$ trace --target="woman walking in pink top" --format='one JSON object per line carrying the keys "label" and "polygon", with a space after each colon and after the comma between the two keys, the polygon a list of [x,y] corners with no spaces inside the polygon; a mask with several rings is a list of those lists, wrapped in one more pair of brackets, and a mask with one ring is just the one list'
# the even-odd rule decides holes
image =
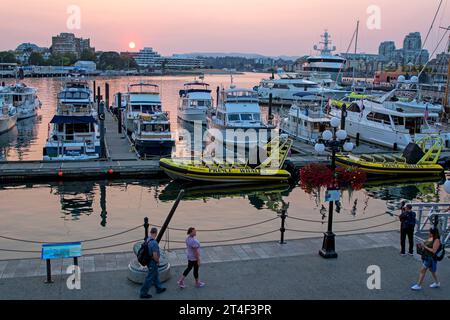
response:
{"label": "woman walking in pink top", "polygon": [[186,239],[187,252],[188,266],[181,277],[178,282],[179,287],[183,289],[186,287],[184,281],[193,268],[194,270],[194,276],[197,289],[198,288],[204,287],[205,283],[199,280],[200,255],[200,242],[196,238],[196,229],[192,227],[187,231],[188,236]]}

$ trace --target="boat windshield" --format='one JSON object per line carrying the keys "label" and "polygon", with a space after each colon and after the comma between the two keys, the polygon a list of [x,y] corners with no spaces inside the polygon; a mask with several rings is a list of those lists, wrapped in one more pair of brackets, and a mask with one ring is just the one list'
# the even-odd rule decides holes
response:
{"label": "boat windshield", "polygon": [[202,107],[210,107],[211,105],[211,100],[191,100],[190,102],[190,106],[197,107],[195,106]]}
{"label": "boat windshield", "polygon": [[132,108],[132,112],[153,113],[163,112],[162,111],[162,107],[159,105],[132,105],[131,110]]}
{"label": "boat windshield", "polygon": [[81,91],[63,91],[58,94],[58,99],[63,100],[85,100],[89,99],[89,93]]}
{"label": "boat windshield", "polygon": [[145,124],[141,127],[143,132],[170,132],[170,124]]}
{"label": "boat windshield", "polygon": [[235,121],[260,121],[261,117],[260,118],[260,114],[256,113],[245,113],[239,114],[235,113],[237,114],[229,114],[228,117],[228,121],[232,122]]}

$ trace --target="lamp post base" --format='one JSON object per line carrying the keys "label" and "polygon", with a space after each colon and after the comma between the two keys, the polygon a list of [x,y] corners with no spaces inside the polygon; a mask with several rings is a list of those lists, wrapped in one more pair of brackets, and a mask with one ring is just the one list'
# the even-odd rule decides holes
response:
{"label": "lamp post base", "polygon": [[326,259],[333,259],[338,257],[337,253],[335,251],[335,234],[332,232],[327,232],[325,233],[324,234],[323,245],[321,250],[319,251],[319,255]]}

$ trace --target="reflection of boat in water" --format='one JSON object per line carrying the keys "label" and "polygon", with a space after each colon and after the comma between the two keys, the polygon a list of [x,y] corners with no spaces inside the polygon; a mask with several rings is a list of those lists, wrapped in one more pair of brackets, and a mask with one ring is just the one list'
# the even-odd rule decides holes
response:
{"label": "reflection of boat in water", "polygon": [[181,189],[185,189],[185,193],[183,200],[193,201],[197,200],[201,200],[205,201],[209,199],[236,198],[247,198],[252,206],[259,210],[267,209],[278,213],[282,208],[286,208],[287,205],[282,198],[289,195],[294,187],[288,183],[260,184],[247,184],[245,185],[233,183],[227,184],[220,183],[214,184],[200,184],[172,181],[166,187],[159,195],[159,200],[164,201],[175,201]]}
{"label": "reflection of boat in water", "polygon": [[52,186],[52,194],[59,196],[61,207],[61,212],[66,216],[70,216],[73,220],[78,220],[81,215],[90,215],[94,212],[93,207],[95,195],[95,182],[91,181],[92,182],[65,182],[65,183]]}
{"label": "reflection of boat in water", "polygon": [[284,193],[289,193],[291,189],[291,185],[287,183],[263,184],[249,184],[243,185],[234,183],[226,184],[221,183],[211,184],[198,184],[187,182],[171,181],[159,195],[159,200],[164,201],[175,201],[181,189],[185,189],[183,200],[214,199],[243,197],[248,196],[248,197],[261,194]]}
{"label": "reflection of boat in water", "polygon": [[364,188],[371,197],[378,199],[391,201],[394,200],[400,201],[401,200],[412,200],[417,199],[426,200],[426,198],[431,198],[435,199],[438,194],[439,186],[442,179],[439,177],[418,177],[414,178],[373,180],[370,180],[365,183]]}

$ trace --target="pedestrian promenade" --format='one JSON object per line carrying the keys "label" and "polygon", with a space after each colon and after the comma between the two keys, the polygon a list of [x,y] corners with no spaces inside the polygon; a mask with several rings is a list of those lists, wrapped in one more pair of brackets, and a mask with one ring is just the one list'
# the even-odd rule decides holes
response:
{"label": "pedestrian promenade", "polygon": [[[201,289],[193,288],[192,277],[187,280],[188,288],[183,290],[177,288],[176,281],[179,274],[183,271],[185,263],[184,250],[175,250],[168,253],[169,260],[172,265],[172,277],[165,285],[169,290],[162,295],[155,295],[154,300],[213,299],[388,299],[448,299],[450,295],[450,260],[446,258],[439,266],[438,272],[443,286],[439,289],[431,289],[425,286],[422,292],[411,292],[410,287],[416,280],[420,263],[420,257],[400,257],[398,245],[399,232],[382,232],[369,234],[338,236],[336,245],[339,258],[332,260],[325,260],[316,254],[323,240],[319,238],[312,239],[292,240],[285,245],[273,242],[226,246],[208,247],[203,249],[203,258],[200,273],[207,286]],[[127,280],[127,264],[133,257],[132,252],[89,256],[79,259],[82,270],[82,290],[69,290],[66,285],[67,275],[54,276],[55,283],[49,285],[44,284],[45,266],[38,260],[14,260],[0,262],[0,299],[137,299],[139,286]],[[371,290],[367,289],[367,266],[378,265],[381,271],[381,290]],[[61,274],[70,261],[59,262],[53,261],[53,272]],[[425,285],[429,284],[431,280],[428,275]]]}

